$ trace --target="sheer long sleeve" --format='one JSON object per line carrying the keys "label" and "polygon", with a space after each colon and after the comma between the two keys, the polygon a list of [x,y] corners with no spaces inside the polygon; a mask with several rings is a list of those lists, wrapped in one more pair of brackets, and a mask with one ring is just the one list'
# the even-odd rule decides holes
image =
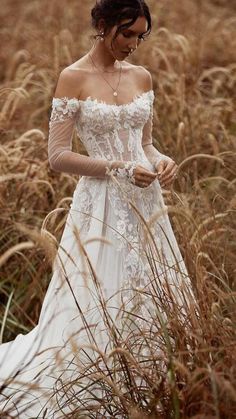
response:
{"label": "sheer long sleeve", "polygon": [[66,172],[72,174],[91,176],[102,178],[106,177],[107,168],[109,169],[111,165],[110,161],[103,159],[95,159],[91,157],[82,155],[72,151],[72,140],[77,112],[79,112],[79,101],[75,98],[65,98],[53,98],[52,105],[52,110],[49,125],[48,156],[50,167],[54,170],[60,172]]}
{"label": "sheer long sleeve", "polygon": [[143,129],[142,144],[145,153],[148,159],[154,167],[155,168],[158,163],[163,159],[167,160],[170,159],[171,161],[171,158],[161,153],[154,147],[153,142],[152,136],[153,122],[153,105],[152,103],[151,108],[150,116]]}

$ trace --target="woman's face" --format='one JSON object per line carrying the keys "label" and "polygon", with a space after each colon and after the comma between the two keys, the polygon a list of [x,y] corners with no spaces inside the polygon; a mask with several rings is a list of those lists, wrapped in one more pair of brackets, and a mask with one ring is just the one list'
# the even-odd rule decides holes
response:
{"label": "woman's face", "polygon": [[[147,21],[145,17],[138,17],[134,24],[127,28],[122,30],[118,35],[112,43],[112,40],[117,30],[117,26],[114,26],[109,33],[105,38],[105,44],[109,49],[114,58],[120,61],[124,60],[129,54],[131,50],[135,51],[142,41],[143,39],[143,35],[147,32],[148,25]],[[128,20],[124,20],[119,24],[124,24],[130,21]]]}

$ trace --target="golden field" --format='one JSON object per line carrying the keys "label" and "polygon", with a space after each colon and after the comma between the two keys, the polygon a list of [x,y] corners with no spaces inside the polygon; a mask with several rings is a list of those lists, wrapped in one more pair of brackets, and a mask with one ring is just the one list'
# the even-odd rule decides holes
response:
{"label": "golden field", "polygon": [[[125,403],[116,395],[117,410],[125,419],[160,418],[231,419],[236,417],[235,287],[236,267],[236,6],[232,0],[182,0],[178,2],[167,0],[149,0],[153,18],[153,29],[150,38],[142,44],[132,59],[134,63],[144,65],[152,73],[156,99],[153,136],[156,147],[163,153],[172,157],[179,165],[179,176],[170,190],[164,192],[174,230],[187,266],[201,311],[194,333],[195,339],[179,339],[174,349],[166,349],[169,362],[169,374],[160,377],[160,371],[156,370],[145,389],[138,389],[139,399],[131,391]],[[0,229],[0,296],[1,342],[11,340],[19,333],[25,333],[33,328],[37,323],[43,299],[51,277],[52,261],[56,251],[46,238],[55,236],[59,241],[78,177],[62,173],[55,173],[50,170],[47,158],[47,141],[51,102],[60,71],[85,53],[92,44],[89,11],[93,1],[86,1],[2,0],[0,14],[1,49],[0,54]],[[126,367],[138,368],[124,351],[122,361]],[[178,325],[173,320],[171,324],[173,336],[179,336]],[[75,137],[74,148],[84,153],[80,142]],[[145,403],[147,392],[152,402]],[[76,411],[71,417],[83,417]],[[143,367],[143,373],[148,374],[148,370]],[[191,351],[191,363],[187,358]]]}

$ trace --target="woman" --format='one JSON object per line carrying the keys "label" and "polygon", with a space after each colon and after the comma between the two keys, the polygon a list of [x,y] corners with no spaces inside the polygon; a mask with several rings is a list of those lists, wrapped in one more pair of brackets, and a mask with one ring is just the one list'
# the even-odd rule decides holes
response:
{"label": "woman", "polygon": [[[177,164],[170,158],[159,153],[152,144],[152,124],[154,95],[150,73],[142,67],[131,64],[124,60],[135,51],[151,30],[151,19],[148,7],[144,0],[100,0],[92,10],[92,23],[96,32],[94,45],[87,54],[61,72],[53,101],[49,135],[49,161],[52,169],[82,176],[74,192],[73,200],[54,265],[54,273],[44,300],[38,324],[28,335],[18,335],[14,341],[0,346],[1,380],[10,380],[2,391],[2,410],[14,414],[18,411],[21,419],[30,417],[63,418],[72,411],[72,396],[57,385],[79,378],[79,369],[86,360],[96,358],[96,350],[105,352],[112,349],[111,331],[122,325],[121,307],[141,313],[146,317],[150,311],[137,290],[148,290],[154,265],[161,285],[158,290],[161,303],[171,300],[183,310],[185,300],[183,290],[187,272],[169,221],[167,210],[163,200],[161,187],[170,186],[177,173]],[[84,156],[72,151],[71,140],[74,126],[89,155]],[[89,345],[87,351],[79,349],[81,345]],[[36,386],[26,391],[26,384]],[[80,395],[81,405],[84,396]]]}

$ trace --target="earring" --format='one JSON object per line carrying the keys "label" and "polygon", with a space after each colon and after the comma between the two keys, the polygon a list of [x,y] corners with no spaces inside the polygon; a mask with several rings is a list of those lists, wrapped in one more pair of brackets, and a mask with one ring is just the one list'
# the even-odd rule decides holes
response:
{"label": "earring", "polygon": [[104,32],[100,32],[102,33],[98,36],[100,36],[100,41],[103,42],[104,40]]}

